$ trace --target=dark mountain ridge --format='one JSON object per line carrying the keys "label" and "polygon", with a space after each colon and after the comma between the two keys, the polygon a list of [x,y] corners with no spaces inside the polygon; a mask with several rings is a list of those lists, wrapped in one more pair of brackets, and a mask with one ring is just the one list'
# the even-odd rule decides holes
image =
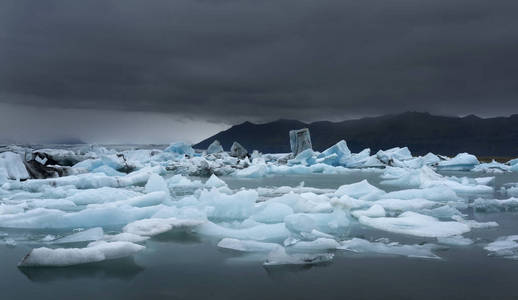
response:
{"label": "dark mountain ridge", "polygon": [[310,123],[281,119],[270,123],[258,124],[246,122],[234,126],[202,141],[193,147],[205,150],[217,138],[225,149],[229,149],[233,142],[237,141],[250,151],[255,149],[264,152],[290,152],[288,133],[290,129],[309,128],[314,149],[321,151],[342,139],[346,140],[351,151],[358,152],[365,148],[370,148],[373,152],[398,146],[408,146],[414,155],[422,155],[430,152],[446,155],[452,155],[462,152],[467,152],[482,156],[518,156],[518,113],[507,117],[483,118],[472,115],[461,117],[436,116],[428,113],[412,112],[364,118],[339,122],[321,121]]}

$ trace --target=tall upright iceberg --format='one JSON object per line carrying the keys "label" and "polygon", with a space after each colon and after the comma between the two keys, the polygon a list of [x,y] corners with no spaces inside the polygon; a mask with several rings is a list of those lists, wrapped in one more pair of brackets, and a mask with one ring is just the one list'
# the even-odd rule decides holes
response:
{"label": "tall upright iceberg", "polygon": [[290,141],[290,146],[293,156],[295,157],[300,153],[308,149],[312,149],[312,145],[310,135],[309,129],[308,128],[304,128],[302,129],[289,131]]}

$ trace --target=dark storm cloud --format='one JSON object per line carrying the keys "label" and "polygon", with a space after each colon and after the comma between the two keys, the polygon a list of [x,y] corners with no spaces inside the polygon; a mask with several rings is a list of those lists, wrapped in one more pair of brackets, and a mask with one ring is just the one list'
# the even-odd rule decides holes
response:
{"label": "dark storm cloud", "polygon": [[0,3],[0,101],[45,106],[146,111],[196,116],[216,121],[269,120],[281,117],[307,120],[332,119],[409,110],[421,110],[439,113],[493,115],[518,113],[518,1],[514,0],[372,0],[352,1],[348,0],[202,1],[185,0],[173,1],[44,1],[4,0]]}

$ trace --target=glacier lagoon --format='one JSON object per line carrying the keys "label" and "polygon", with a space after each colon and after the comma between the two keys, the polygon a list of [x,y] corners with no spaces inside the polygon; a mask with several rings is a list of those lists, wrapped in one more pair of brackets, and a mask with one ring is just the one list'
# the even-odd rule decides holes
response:
{"label": "glacier lagoon", "polygon": [[[269,157],[261,155],[251,159],[248,166],[229,172],[222,163],[219,168],[226,171],[218,177],[199,177],[184,172],[199,172],[200,160],[190,165],[186,158],[161,158],[154,161],[139,151],[130,151],[136,168],[127,174],[114,173],[121,163],[108,152],[78,163],[95,168],[54,179],[7,180],[2,187],[2,212],[0,216],[1,260],[0,283],[6,298],[90,298],[108,294],[114,298],[206,298],[227,299],[231,297],[253,298],[276,297],[329,299],[343,297],[376,299],[397,298],[512,298],[518,295],[513,288],[518,246],[513,237],[517,232],[514,194],[518,176],[505,165],[489,166],[473,165],[471,170],[442,170],[437,163],[416,165],[413,157],[400,158],[407,166],[387,165],[357,169],[329,164],[318,166],[318,153],[303,158],[314,162],[300,164],[292,161],[287,168],[275,162],[264,172]],[[25,260],[26,266],[17,266],[28,253],[41,247],[49,248],[49,252],[32,252],[32,259]],[[69,261],[64,260],[51,249],[80,249],[74,253],[64,252]],[[252,166],[256,171],[238,175]],[[453,169],[465,168],[464,160]],[[94,178],[83,174],[102,173]],[[374,159],[365,157],[364,162],[372,163]],[[375,157],[382,162],[384,153]],[[201,155],[211,165],[212,159]]]}

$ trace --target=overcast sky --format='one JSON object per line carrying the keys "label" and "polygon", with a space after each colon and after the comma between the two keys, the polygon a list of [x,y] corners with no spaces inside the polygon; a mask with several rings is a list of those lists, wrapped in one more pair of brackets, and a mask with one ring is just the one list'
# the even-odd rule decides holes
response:
{"label": "overcast sky", "polygon": [[512,0],[212,0],[98,0],[66,0],[56,1],[0,0],[0,139],[32,140],[74,135],[90,142],[166,142],[179,139],[194,142],[236,123],[247,120],[261,122],[284,118],[305,120],[339,120],[412,110],[451,115],[477,114],[485,117],[518,113],[518,0]]}

